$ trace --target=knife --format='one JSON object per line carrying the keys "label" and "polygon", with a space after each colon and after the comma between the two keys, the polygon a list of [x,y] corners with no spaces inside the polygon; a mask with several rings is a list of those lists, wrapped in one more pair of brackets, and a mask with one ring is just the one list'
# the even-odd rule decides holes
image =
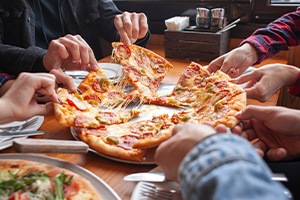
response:
{"label": "knife", "polygon": [[19,138],[18,138],[13,140],[13,149],[21,153],[72,153],[76,154],[76,153],[80,154],[88,152],[89,146],[85,143],[81,141],[67,140],[42,139]]}
{"label": "knife", "polygon": [[37,135],[41,135],[45,133],[42,131],[18,131],[16,132],[0,132],[0,138],[4,137],[8,138],[11,137],[11,138],[15,137],[30,136]]}
{"label": "knife", "polygon": [[[125,181],[134,181],[138,182],[142,181],[149,182],[164,182],[168,181],[165,177],[164,173],[160,172],[144,172],[140,173],[135,173],[127,175],[124,178]],[[288,180],[286,176],[284,174],[280,173],[273,173],[272,176],[272,180],[282,182],[288,182]]]}

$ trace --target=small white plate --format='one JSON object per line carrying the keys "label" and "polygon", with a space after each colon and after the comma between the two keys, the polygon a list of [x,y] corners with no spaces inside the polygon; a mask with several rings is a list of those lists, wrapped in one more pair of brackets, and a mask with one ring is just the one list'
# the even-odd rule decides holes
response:
{"label": "small white plate", "polygon": [[[110,80],[110,81],[114,83],[118,81],[122,74],[122,66],[118,64],[114,63],[98,63],[99,67],[101,67],[103,70],[105,74]],[[75,71],[65,71],[66,74],[72,77],[77,85],[79,85],[89,72],[85,71],[77,70],[73,70]]]}
{"label": "small white plate", "polygon": [[112,63],[98,63],[98,64],[103,70],[107,77],[113,82],[117,82],[121,76],[122,74],[122,66],[120,64]]}
{"label": "small white plate", "polygon": [[[44,120],[44,116],[35,116],[25,121],[17,121],[5,124],[0,125],[0,127],[1,127],[5,128],[3,127],[17,126],[21,125],[34,118],[38,118],[37,122],[31,126],[28,127],[22,130],[23,131],[35,131],[39,129],[42,124]],[[5,140],[5,141],[0,143],[0,150],[6,149],[7,148],[11,146],[12,146],[13,140],[11,139],[9,140]],[[0,129],[0,135],[2,131]],[[24,138],[26,138],[25,136]]]}

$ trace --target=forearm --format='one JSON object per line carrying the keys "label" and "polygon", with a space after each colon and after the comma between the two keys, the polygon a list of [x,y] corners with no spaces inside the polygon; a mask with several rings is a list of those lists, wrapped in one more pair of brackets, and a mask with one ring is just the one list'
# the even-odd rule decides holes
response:
{"label": "forearm", "polygon": [[209,137],[198,143],[194,149],[183,160],[179,169],[179,179],[185,199],[285,199],[283,191],[284,188],[278,183],[271,180],[271,173],[261,158],[257,155],[255,151],[247,141],[231,134],[226,134],[222,135],[216,135]]}
{"label": "forearm", "polygon": [[22,72],[46,72],[46,70],[43,65],[42,60],[43,57],[46,52],[46,50],[40,49],[42,48],[31,46],[33,47],[26,48],[26,49],[14,46],[8,45],[0,44],[0,67],[3,72],[13,75],[17,75]]}
{"label": "forearm", "polygon": [[287,14],[278,19],[271,23],[265,28],[261,28],[256,31],[248,38],[241,43],[241,45],[248,43],[252,45],[256,50],[258,54],[259,60],[258,58],[257,64],[264,60],[271,57],[275,54],[282,50],[288,50],[288,46],[294,46],[299,45],[300,25],[300,9],[297,9],[297,11]]}

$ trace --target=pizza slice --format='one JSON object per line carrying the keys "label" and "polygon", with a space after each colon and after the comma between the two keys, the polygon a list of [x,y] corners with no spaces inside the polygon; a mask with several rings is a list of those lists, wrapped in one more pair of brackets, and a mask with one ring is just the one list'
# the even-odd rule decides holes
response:
{"label": "pizza slice", "polygon": [[98,200],[102,199],[100,195],[89,181],[83,177],[69,170],[62,168],[39,162],[23,160],[10,159],[8,160],[0,160],[0,170],[1,174],[0,179],[0,199],[18,200],[31,199],[66,199],[73,200],[77,199],[86,200]]}
{"label": "pizza slice", "polygon": [[195,100],[190,105],[191,109],[186,110],[175,113],[171,118],[171,121],[176,124],[181,123],[191,122],[198,123],[206,123],[215,126],[219,124],[223,124],[231,128],[235,126],[239,121],[234,117],[235,113],[245,108],[247,102],[246,98],[246,94],[240,86],[230,82],[230,77],[226,74],[220,71],[218,71],[208,76],[201,81],[201,85],[199,94]]}
{"label": "pizza slice", "polygon": [[169,70],[173,67],[166,59],[151,51],[147,49],[133,44],[129,46],[127,46],[120,42],[116,42],[112,43],[113,47],[112,58],[113,61],[121,64],[125,75],[130,83],[142,94],[144,98],[148,98],[156,95],[155,91],[156,91],[159,85],[166,75]]}
{"label": "pizza slice", "polygon": [[103,154],[126,160],[137,161],[142,161],[145,154],[147,148],[155,147],[165,140],[171,137],[174,124],[170,122],[169,118],[167,114],[159,116],[156,116],[149,120],[145,120],[139,121],[129,122],[121,124],[110,125],[104,126],[98,129],[77,129],[76,131],[77,135],[81,140],[85,142],[93,149]]}
{"label": "pizza slice", "polygon": [[84,127],[91,128],[95,128],[103,126],[101,125],[118,124],[123,123],[128,121],[140,115],[141,110],[135,108],[129,109],[124,109],[121,107],[110,109],[103,109],[96,106],[88,100],[84,100],[85,96],[77,93],[69,93],[66,89],[58,88],[57,92],[60,99],[62,103],[55,103],[54,106],[55,115],[58,122],[66,126]]}
{"label": "pizza slice", "polygon": [[139,98],[140,94],[136,90],[129,93],[125,93],[124,91],[126,84],[125,82],[121,82],[118,84],[113,84],[105,74],[100,65],[97,71],[90,71],[89,73],[82,81],[77,88],[82,92],[83,99],[96,106],[107,107],[114,107],[123,104],[127,104],[136,98]]}
{"label": "pizza slice", "polygon": [[198,97],[202,95],[203,91],[203,86],[204,88],[203,82],[206,78],[210,76],[210,73],[203,67],[199,64],[194,62],[191,62],[189,66],[184,70],[173,90],[170,94],[159,96],[155,96],[146,100],[147,102],[145,103],[150,103],[159,105],[170,106],[178,106],[176,107],[185,106],[190,106]]}

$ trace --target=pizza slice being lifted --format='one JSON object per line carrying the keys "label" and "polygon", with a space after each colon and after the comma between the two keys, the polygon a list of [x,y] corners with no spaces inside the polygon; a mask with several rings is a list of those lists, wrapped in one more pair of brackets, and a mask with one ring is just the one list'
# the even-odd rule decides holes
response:
{"label": "pizza slice being lifted", "polygon": [[142,94],[142,98],[149,98],[156,95],[155,91],[156,91],[159,85],[166,75],[169,70],[174,66],[161,56],[147,49],[133,44],[129,46],[127,46],[120,42],[112,43],[113,48],[112,57],[112,61],[122,64],[123,72],[130,83]]}

